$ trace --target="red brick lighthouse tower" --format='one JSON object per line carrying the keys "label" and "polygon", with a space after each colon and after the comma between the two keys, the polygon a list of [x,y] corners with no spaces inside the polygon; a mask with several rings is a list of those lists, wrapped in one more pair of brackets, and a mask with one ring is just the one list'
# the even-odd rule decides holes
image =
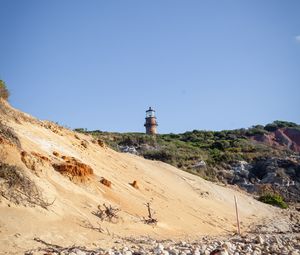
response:
{"label": "red brick lighthouse tower", "polygon": [[146,112],[146,121],[144,125],[146,129],[146,134],[154,135],[157,134],[157,130],[156,127],[158,126],[155,115],[155,110],[153,110],[150,106],[149,108]]}

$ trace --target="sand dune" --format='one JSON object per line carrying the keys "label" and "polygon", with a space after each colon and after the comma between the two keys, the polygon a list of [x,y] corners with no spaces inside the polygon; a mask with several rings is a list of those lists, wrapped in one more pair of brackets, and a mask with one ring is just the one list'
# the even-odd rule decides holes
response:
{"label": "sand dune", "polygon": [[[234,205],[234,195],[238,200],[242,231],[246,231],[251,225],[275,216],[277,209],[258,202],[249,196],[231,188],[218,185],[182,171],[162,162],[150,161],[134,155],[119,153],[101,145],[91,137],[60,127],[53,123],[37,120],[30,116],[14,109],[6,103],[1,100],[0,120],[15,132],[21,144],[21,149],[2,138],[0,144],[2,151],[2,160],[9,164],[19,166],[24,172],[38,187],[47,201],[55,201],[47,210],[38,206],[33,207],[15,204],[0,196],[0,250],[18,253],[38,245],[32,238],[39,237],[50,242],[61,244],[108,245],[117,237],[148,235],[157,238],[195,238],[201,235],[216,235],[232,233],[236,230],[236,225]],[[53,164],[72,164],[73,160],[91,168],[94,173],[72,178],[54,169]],[[92,212],[96,211],[98,205],[105,203],[120,208],[118,223],[101,222]],[[145,203],[150,202],[158,222],[156,226],[144,224],[141,219],[147,216],[147,210]],[[88,224],[101,227],[105,232],[101,233],[88,228]],[[112,182],[111,187],[107,187],[100,182],[103,177]],[[138,188],[134,188],[131,183],[137,181]]]}

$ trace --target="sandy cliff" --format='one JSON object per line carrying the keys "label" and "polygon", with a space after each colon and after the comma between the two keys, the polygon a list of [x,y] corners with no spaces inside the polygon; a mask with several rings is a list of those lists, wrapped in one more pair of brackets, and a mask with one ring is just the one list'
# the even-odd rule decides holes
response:
{"label": "sandy cliff", "polygon": [[[230,188],[217,185],[187,173],[161,162],[146,160],[137,156],[115,152],[91,137],[68,130],[48,121],[40,121],[13,108],[5,102],[0,101],[0,131],[0,154],[2,162],[19,168],[26,177],[35,184],[43,201],[49,202],[46,209],[39,205],[34,205],[20,195],[19,204],[15,204],[15,199],[10,201],[9,194],[3,189],[5,180],[0,178],[2,185],[0,200],[0,250],[18,253],[38,245],[32,238],[38,237],[50,242],[69,245],[74,244],[95,245],[99,243],[103,245],[108,244],[117,236],[125,237],[147,235],[157,238],[165,238],[194,237],[207,234],[212,235],[231,233],[236,229],[233,196],[237,196],[242,224],[242,231],[247,230],[253,224],[257,223],[266,218],[273,218],[278,210],[257,201],[245,194]],[[98,217],[93,214],[97,209],[97,205],[105,203],[120,208],[118,223],[101,222]],[[145,203],[150,202],[158,222],[156,226],[144,224],[141,219],[147,216],[147,210]],[[102,183],[103,178],[111,182],[111,187],[106,186]],[[90,227],[100,227],[104,231],[101,233]],[[132,181],[138,182],[136,188],[131,185]]]}

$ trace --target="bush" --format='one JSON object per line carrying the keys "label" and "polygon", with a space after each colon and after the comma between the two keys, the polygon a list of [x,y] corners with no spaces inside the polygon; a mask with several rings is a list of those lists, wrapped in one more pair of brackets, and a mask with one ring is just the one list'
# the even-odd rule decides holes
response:
{"label": "bush", "polygon": [[2,98],[6,100],[9,98],[9,92],[6,86],[4,81],[2,80],[0,80],[0,98]]}
{"label": "bush", "polygon": [[12,202],[16,204],[28,205],[33,206],[39,206],[46,209],[54,202],[50,203],[47,201],[45,201],[40,190],[37,187],[34,182],[27,177],[22,171],[19,167],[12,165],[4,164],[0,163],[0,195]]}
{"label": "bush", "polygon": [[288,205],[284,202],[282,197],[281,196],[277,194],[273,194],[269,193],[270,194],[266,194],[259,197],[258,200],[264,203],[265,203],[282,208],[283,209],[289,208],[288,207]]}
{"label": "bush", "polygon": [[4,139],[8,141],[8,142],[15,145],[19,148],[21,148],[21,144],[17,135],[11,128],[7,126],[2,122],[0,120],[0,143],[2,139]]}
{"label": "bush", "polygon": [[280,128],[293,127],[299,127],[296,123],[284,121],[281,121],[277,120],[272,123],[266,125],[264,129],[270,132],[275,131]]}

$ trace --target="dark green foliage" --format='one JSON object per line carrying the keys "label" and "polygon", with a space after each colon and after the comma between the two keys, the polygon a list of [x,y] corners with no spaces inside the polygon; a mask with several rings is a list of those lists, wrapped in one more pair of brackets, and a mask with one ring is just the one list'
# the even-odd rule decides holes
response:
{"label": "dark green foliage", "polygon": [[2,98],[6,100],[9,98],[9,92],[5,83],[3,80],[0,80],[0,98]]}
{"label": "dark green foliage", "polygon": [[264,129],[270,132],[275,131],[280,128],[293,127],[298,127],[300,126],[295,123],[292,122],[282,121],[277,120],[272,123],[266,125]]}
{"label": "dark green foliage", "polygon": [[81,133],[87,132],[87,129],[85,128],[75,128],[74,131]]}
{"label": "dark green foliage", "polygon": [[258,200],[264,203],[265,203],[282,208],[283,209],[289,208],[288,207],[288,205],[284,202],[282,197],[280,195],[276,194],[275,194],[267,193],[269,194],[265,194],[259,197]]}
{"label": "dark green foliage", "polygon": [[[87,133],[92,134],[97,139],[103,140],[107,145],[116,150],[120,150],[120,146],[133,146],[138,152],[138,154],[148,159],[159,160],[173,165],[184,170],[201,176],[211,180],[216,178],[216,172],[212,173],[213,169],[224,169],[224,165],[241,160],[251,161],[258,157],[264,157],[273,156],[279,154],[281,155],[288,152],[276,149],[261,143],[254,142],[249,138],[254,135],[268,133],[264,126],[260,125],[256,125],[248,129],[226,130],[214,132],[210,131],[194,130],[179,134],[159,134],[155,136],[150,136],[143,133],[115,133],[103,132],[98,130],[94,131],[88,131]],[[201,159],[205,161],[207,165],[204,169],[200,169],[194,168]],[[280,122],[276,121],[275,125],[284,126],[292,126],[293,124],[289,122]],[[84,131],[83,128],[77,131]]]}
{"label": "dark green foliage", "polygon": [[172,163],[176,157],[172,152],[165,150],[151,150],[143,153],[143,156],[148,159],[157,160],[169,163]]}
{"label": "dark green foliage", "polygon": [[260,125],[256,125],[254,126],[251,128],[250,128],[246,131],[246,135],[249,136],[258,135],[262,135],[268,133],[268,132],[265,128],[264,126]]}

